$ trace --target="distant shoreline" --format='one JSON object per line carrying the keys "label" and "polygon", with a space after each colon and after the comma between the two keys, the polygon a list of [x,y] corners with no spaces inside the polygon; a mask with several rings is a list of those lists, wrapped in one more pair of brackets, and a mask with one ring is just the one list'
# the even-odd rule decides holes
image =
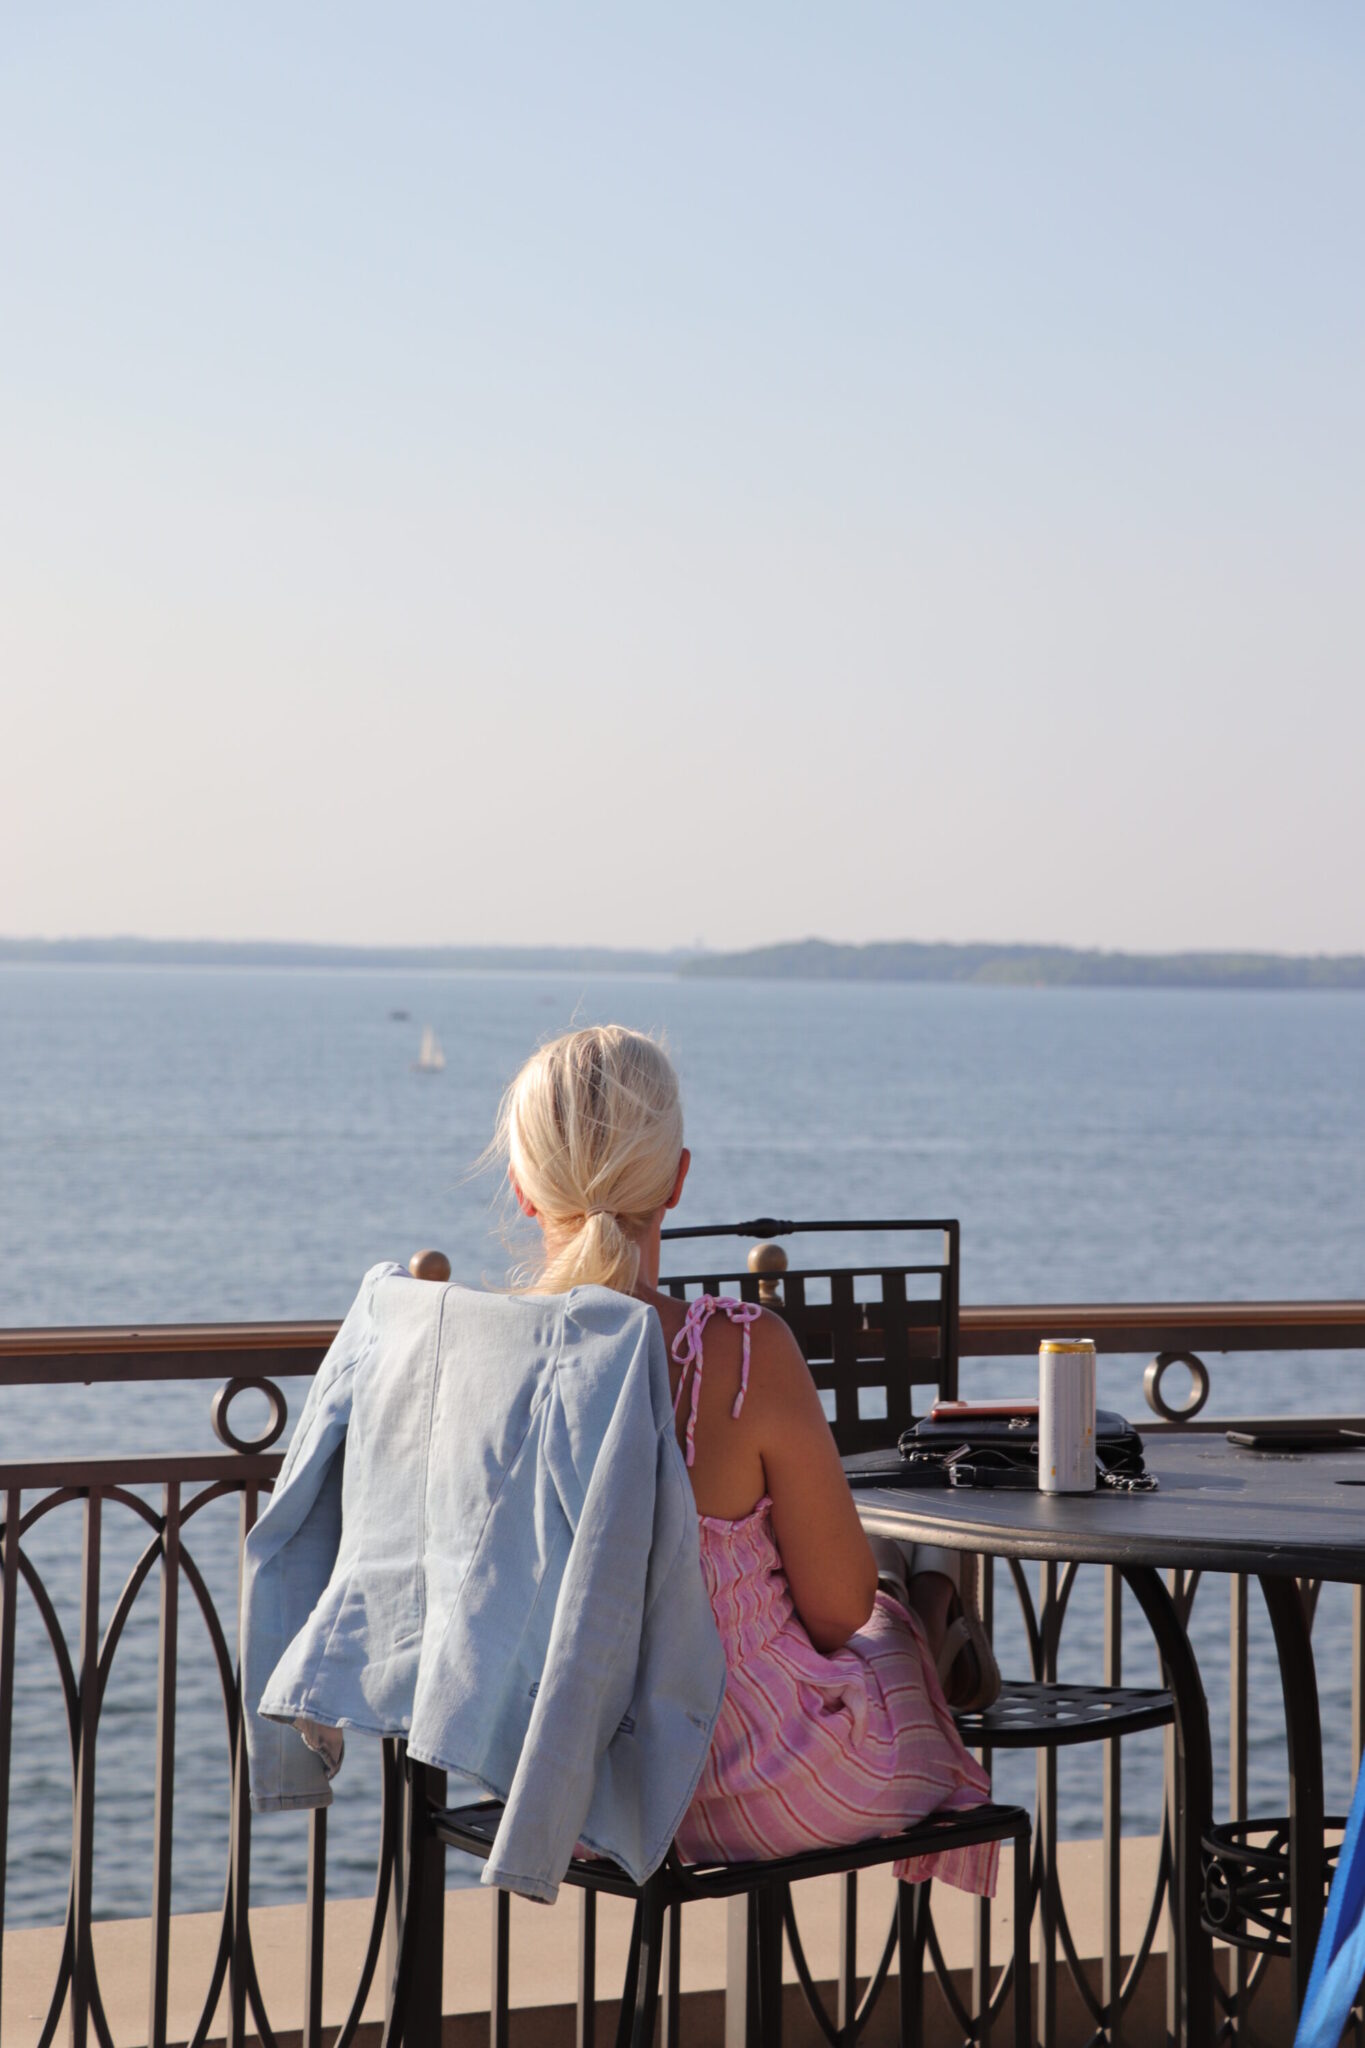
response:
{"label": "distant shoreline", "polygon": [[1365,991],[1365,955],[1300,955],[1242,952],[1137,953],[1036,945],[889,943],[850,946],[815,939],[736,952],[557,947],[383,947],[256,941],[116,939],[0,940],[0,964],[152,966],[446,972],[563,972],[673,975],[680,978],[923,984],[993,987]]}
{"label": "distant shoreline", "polygon": [[694,957],[680,971],[694,976],[813,981],[905,982],[1003,987],[1144,988],[1242,990],[1365,990],[1365,955],[1304,955],[1215,951],[1150,954],[1042,945],[885,943],[846,947],[815,939],[736,953]]}
{"label": "distant shoreline", "polygon": [[159,966],[307,969],[312,968],[461,972],[482,971],[546,971],[675,973],[686,956],[682,951],[654,952],[641,949],[503,947],[409,947],[349,946],[307,942],[151,940],[122,936],[108,939],[19,940],[0,938],[0,964]]}

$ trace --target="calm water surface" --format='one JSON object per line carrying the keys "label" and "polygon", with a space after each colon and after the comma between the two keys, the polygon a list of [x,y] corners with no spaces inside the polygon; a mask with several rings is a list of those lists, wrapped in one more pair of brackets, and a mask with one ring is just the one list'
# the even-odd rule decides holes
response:
{"label": "calm water surface", "polygon": [[[459,1278],[503,1280],[510,1265],[495,1175],[475,1172],[502,1085],[534,1042],[573,1023],[610,1019],[666,1033],[683,1076],[694,1165],[680,1222],[774,1214],[958,1214],[967,1301],[1359,1296],[1365,1206],[1365,997],[778,985],[524,975],[0,968],[0,1322],[7,1325],[340,1316],[368,1265],[432,1243],[448,1250]],[[6,1915],[14,1925],[58,1919],[64,1902],[69,1775],[59,1677],[35,1607],[22,1606]],[[100,1910],[145,1913],[149,1891],[157,1592],[154,1573],[130,1614],[109,1679],[98,1760]],[[6,1455],[213,1447],[203,1386],[0,1391]],[[225,1872],[226,1766],[221,1703],[208,1638],[185,1617],[177,1747],[176,1908],[216,1905]],[[1359,1359],[1323,1355],[1209,1361],[1222,1411],[1365,1409]],[[342,1775],[329,1842],[329,1889],[367,1890],[378,1823],[372,1758],[356,1746]],[[1317,1627],[1331,1799],[1348,1797],[1349,1617],[1345,1594],[1327,1590]],[[1283,1810],[1286,1774],[1268,1630],[1258,1615],[1252,1702],[1252,1809]],[[74,1644],[79,1531],[69,1509],[25,1539]],[[258,1823],[254,1896],[268,1902],[301,1890],[304,1849],[299,1815]],[[235,1515],[219,1503],[188,1541],[225,1616],[234,1612]],[[1224,1590],[1211,1582],[1201,1593],[1194,1632],[1219,1734],[1228,1624]],[[1125,1827],[1150,1830],[1160,1806],[1160,1738],[1125,1744]],[[1093,1675],[1100,1615],[1098,1575],[1082,1573],[1068,1623],[1073,1675]],[[1064,1826],[1090,1834],[1099,1808],[1098,1756],[1063,1760]],[[110,1512],[103,1579],[107,1617],[145,1536],[131,1511]],[[1141,1359],[1103,1364],[1100,1399],[1139,1415]],[[965,1367],[968,1394],[1025,1386],[1028,1361]],[[449,1063],[439,1076],[411,1067],[426,1023],[439,1033]],[[1000,1760],[999,1796],[1028,1798],[1033,1761]],[[1138,1683],[1152,1657],[1138,1623],[1128,1631],[1126,1674]],[[1005,1663],[1022,1666],[1020,1639],[1007,1633]]]}

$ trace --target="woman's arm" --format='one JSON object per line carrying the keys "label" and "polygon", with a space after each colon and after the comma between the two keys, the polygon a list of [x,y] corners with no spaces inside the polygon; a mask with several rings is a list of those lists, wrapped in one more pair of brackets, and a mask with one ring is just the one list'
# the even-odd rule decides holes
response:
{"label": "woman's arm", "polygon": [[780,1318],[765,1314],[753,1328],[753,1363],[745,1414],[757,1439],[773,1515],[774,1534],[798,1614],[817,1649],[837,1650],[870,1617],[878,1580],[875,1560],[862,1529],[818,1393],[796,1340]]}

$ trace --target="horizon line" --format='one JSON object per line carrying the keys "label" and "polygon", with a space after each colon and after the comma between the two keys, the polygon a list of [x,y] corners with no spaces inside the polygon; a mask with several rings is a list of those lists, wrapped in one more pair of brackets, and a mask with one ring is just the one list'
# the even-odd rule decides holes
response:
{"label": "horizon line", "polygon": [[1251,959],[1281,961],[1347,962],[1365,960],[1365,950],[1292,950],[1262,946],[1229,944],[1159,948],[1046,940],[880,938],[860,941],[831,939],[815,934],[727,946],[712,946],[696,943],[652,946],[590,941],[464,941],[375,942],[286,938],[165,937],[125,932],[104,935],[18,936],[0,934],[0,960],[39,953],[133,949],[145,951],[348,955],[397,961],[422,956],[583,956],[660,961],[742,959],[758,955],[809,950],[864,954],[888,950],[1069,955],[1147,960]]}

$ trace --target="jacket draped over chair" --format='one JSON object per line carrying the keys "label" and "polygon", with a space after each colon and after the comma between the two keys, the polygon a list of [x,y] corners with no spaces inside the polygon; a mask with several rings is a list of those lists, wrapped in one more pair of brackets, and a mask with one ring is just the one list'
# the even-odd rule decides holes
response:
{"label": "jacket draped over chair", "polygon": [[576,1843],[613,1859],[640,1883],[661,1863],[701,1775],[724,1692],[725,1662],[700,1570],[697,1516],[674,1429],[664,1337],[652,1308],[595,1285],[560,1295],[504,1295],[418,1281],[389,1263],[372,1268],[316,1376],[273,1493],[247,1542],[243,1595],[243,1690],[252,1804],[257,1811],[320,1806],[331,1799],[327,1761],[296,1730],[304,1722],[338,1762],[340,1743],[314,1731],[348,1729],[406,1738],[410,1756],[479,1786],[506,1806],[483,1882],[551,1901]]}

